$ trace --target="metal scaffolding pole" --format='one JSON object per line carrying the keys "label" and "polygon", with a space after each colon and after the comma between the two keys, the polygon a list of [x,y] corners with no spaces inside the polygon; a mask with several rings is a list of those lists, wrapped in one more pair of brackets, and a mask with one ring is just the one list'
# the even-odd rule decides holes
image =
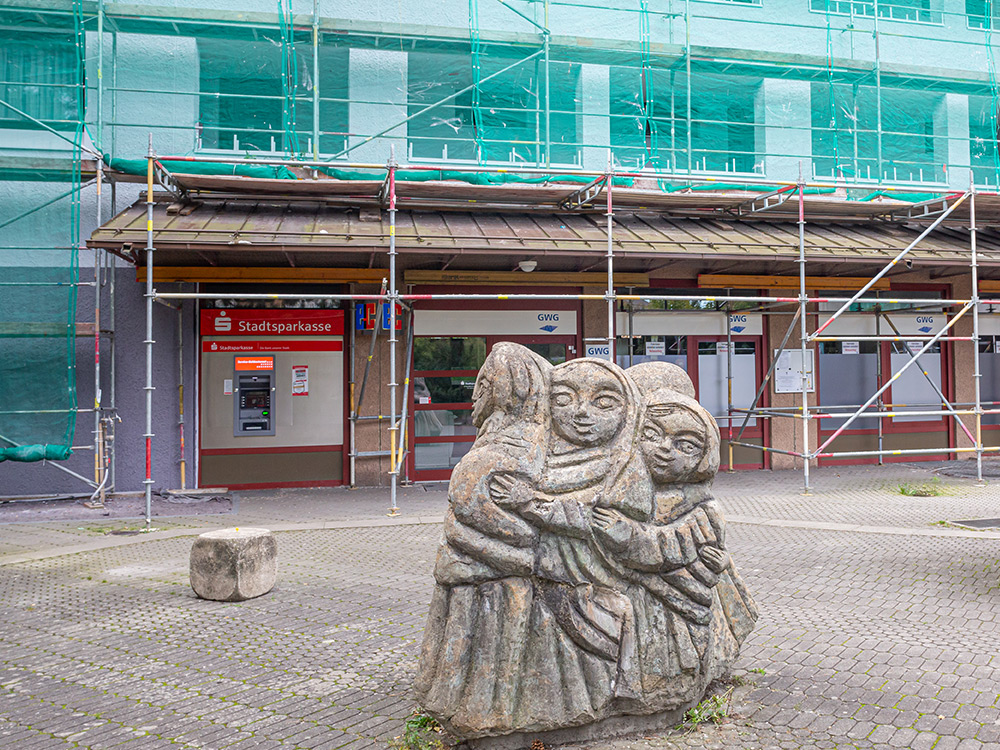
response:
{"label": "metal scaffolding pole", "polygon": [[608,155],[608,168],[605,187],[607,206],[606,214],[607,223],[607,322],[608,357],[610,362],[614,363],[616,359],[615,352],[615,314],[616,302],[613,273],[613,207],[612,190],[613,158],[610,149]]}
{"label": "metal scaffolding pole", "polygon": [[152,133],[150,133],[147,157],[147,242],[145,250],[146,276],[146,337],[145,341],[146,355],[145,416],[145,445],[146,469],[144,483],[146,512],[145,517],[146,529],[151,528],[152,447],[152,393],[154,389],[152,383],[153,373],[153,303],[156,295],[153,286],[154,255],[153,234],[153,191],[154,155],[152,143]]}
{"label": "metal scaffolding pole", "polygon": [[977,474],[977,483],[983,485],[983,468],[982,464],[983,452],[982,434],[981,371],[979,338],[980,334],[979,315],[978,268],[977,243],[977,231],[975,211],[975,189],[973,180],[970,176],[970,237],[972,300],[973,314],[974,380],[975,415],[975,438],[974,443],[976,450]]}
{"label": "metal scaffolding pole", "polygon": [[800,345],[801,403],[803,419],[802,424],[802,446],[804,494],[810,494],[810,485],[808,375],[807,367],[808,343],[807,307],[805,239],[804,184],[800,181],[798,188],[799,218],[798,222],[799,238],[799,270],[800,282],[799,305],[801,338]]}
{"label": "metal scaffolding pole", "polygon": [[396,462],[396,445],[400,427],[397,423],[397,345],[398,339],[396,334],[397,306],[399,299],[396,277],[396,202],[395,181],[396,163],[394,146],[391,146],[388,164],[388,190],[390,226],[389,247],[389,276],[390,370],[390,502],[389,515],[398,515],[397,495],[398,469]]}
{"label": "metal scaffolding pole", "polygon": [[355,362],[356,344],[355,301],[351,300],[349,309],[350,317],[348,321],[349,329],[349,382],[348,386],[349,406],[349,441],[348,445],[349,457],[349,486],[353,488],[356,483],[355,469],[356,433],[356,415],[355,392],[356,368]]}
{"label": "metal scaffolding pole", "polygon": [[[94,253],[95,292],[94,333],[94,431],[95,477],[99,490],[95,495],[99,495],[94,507],[103,507],[106,493],[106,470],[104,463],[102,415],[101,368],[100,354],[101,340],[101,252],[95,248]],[[102,224],[102,193],[103,163],[98,160],[97,167],[96,190],[96,223],[99,228]],[[98,33],[99,47],[103,49],[103,35]],[[99,15],[99,22],[103,13],[102,11]],[[98,77],[100,80],[100,64]]]}
{"label": "metal scaffolding pole", "polygon": [[[880,417],[877,421],[878,440],[877,445],[880,453],[878,457],[878,465],[884,465],[883,455],[884,445],[884,422]],[[876,390],[883,384],[883,370],[881,346],[876,345]],[[881,305],[877,304],[875,308],[876,337],[881,335]],[[880,412],[886,407],[880,395],[876,402],[876,409]]]}
{"label": "metal scaffolding pole", "polygon": [[727,302],[724,310],[727,346],[727,418],[728,428],[727,432],[729,472],[734,472],[733,435],[733,382],[732,361],[733,353],[732,330],[729,303]]}
{"label": "metal scaffolding pole", "polygon": [[[956,208],[962,204],[970,193],[965,193],[950,206],[916,238],[901,251],[880,271],[832,315],[829,319],[819,326],[813,336],[818,336],[856,302],[883,277],[893,268],[915,247],[953,212]],[[804,275],[802,284],[804,290]]]}

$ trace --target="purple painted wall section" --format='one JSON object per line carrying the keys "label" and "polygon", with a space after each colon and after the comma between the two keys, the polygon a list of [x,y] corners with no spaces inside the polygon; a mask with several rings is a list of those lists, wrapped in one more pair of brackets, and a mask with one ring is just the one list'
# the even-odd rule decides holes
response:
{"label": "purple painted wall section", "polygon": [[[116,434],[118,491],[142,491],[145,474],[145,452],[143,435],[145,430],[145,310],[144,287],[136,282],[133,268],[118,268],[117,273],[116,304],[117,356],[116,361],[118,422]],[[177,343],[178,312],[156,303],[153,311],[154,333],[153,384],[153,489],[175,489],[180,487],[180,456],[178,430],[178,353]],[[89,494],[92,490],[84,483],[51,466],[40,464],[20,464],[8,461],[0,464],[0,495]],[[185,387],[185,428],[188,488],[194,486],[195,416],[197,333],[195,328],[194,301],[186,300],[183,304]],[[77,383],[79,408],[92,408],[94,396],[94,338],[80,338],[77,342]],[[94,477],[94,450],[80,450],[61,465],[91,479]],[[73,445],[93,444],[93,413],[78,414]],[[78,321],[93,321],[94,287],[80,287]],[[111,359],[109,341],[102,336],[103,403],[109,404]],[[159,291],[179,291],[182,285],[159,285]],[[92,280],[90,269],[81,268],[81,280]],[[108,315],[106,303],[102,314]]]}

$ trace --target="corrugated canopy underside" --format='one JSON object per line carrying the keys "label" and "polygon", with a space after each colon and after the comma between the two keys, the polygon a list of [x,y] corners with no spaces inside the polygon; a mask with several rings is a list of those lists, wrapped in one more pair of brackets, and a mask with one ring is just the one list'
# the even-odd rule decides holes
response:
{"label": "corrugated canopy underside", "polygon": [[[389,214],[376,208],[352,209],[309,200],[251,199],[203,199],[181,209],[164,196],[154,206],[154,243],[158,265],[294,265],[311,266],[368,264],[370,254],[385,251],[389,244]],[[397,214],[396,242],[399,253],[448,256],[530,255],[594,260],[607,252],[606,218],[600,214],[521,212],[508,213],[400,210]],[[674,218],[651,212],[618,210],[614,216],[613,239],[616,259],[793,260],[798,257],[798,227],[793,223],[710,218]],[[871,264],[884,263],[919,236],[922,226],[876,221],[845,223],[807,223],[805,227],[806,254],[810,261]],[[88,245],[139,256],[146,243],[146,206],[140,200],[94,232]],[[936,228],[908,255],[914,262],[966,266],[970,257],[968,229],[953,226]],[[1000,233],[988,230],[977,233],[981,264],[1000,267]]]}

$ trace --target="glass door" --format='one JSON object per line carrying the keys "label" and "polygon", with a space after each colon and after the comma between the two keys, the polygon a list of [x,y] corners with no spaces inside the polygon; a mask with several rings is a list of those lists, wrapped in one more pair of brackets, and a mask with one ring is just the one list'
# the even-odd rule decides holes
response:
{"label": "glass door", "polygon": [[522,344],[554,364],[558,364],[576,356],[576,337],[535,337],[470,336],[466,337],[414,337],[413,370],[409,392],[410,406],[407,430],[411,453],[408,459],[410,475],[415,481],[447,480],[456,465],[472,446],[477,430],[472,421],[472,394],[478,372],[488,353],[497,342],[506,341]]}
{"label": "glass door", "polygon": [[[734,408],[750,408],[760,383],[761,375],[760,357],[762,342],[761,337],[733,337],[731,359],[728,350],[729,342],[723,337],[689,336],[688,341],[689,372],[695,384],[699,402],[716,418],[722,439],[721,460],[724,467],[728,465],[729,405],[729,363],[732,362],[732,404]],[[763,466],[764,451],[734,445],[734,465],[743,468],[759,468]],[[763,432],[757,418],[749,418],[740,442],[762,444]],[[731,417],[734,441],[747,415],[735,411]]]}

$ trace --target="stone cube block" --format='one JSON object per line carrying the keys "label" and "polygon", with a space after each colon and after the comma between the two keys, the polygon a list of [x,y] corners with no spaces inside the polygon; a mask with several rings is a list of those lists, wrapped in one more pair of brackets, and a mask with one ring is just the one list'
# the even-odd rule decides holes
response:
{"label": "stone cube block", "polygon": [[194,542],[190,556],[190,584],[199,598],[217,601],[242,601],[260,596],[272,590],[276,580],[277,542],[270,530],[259,528],[227,528],[201,534]]}

